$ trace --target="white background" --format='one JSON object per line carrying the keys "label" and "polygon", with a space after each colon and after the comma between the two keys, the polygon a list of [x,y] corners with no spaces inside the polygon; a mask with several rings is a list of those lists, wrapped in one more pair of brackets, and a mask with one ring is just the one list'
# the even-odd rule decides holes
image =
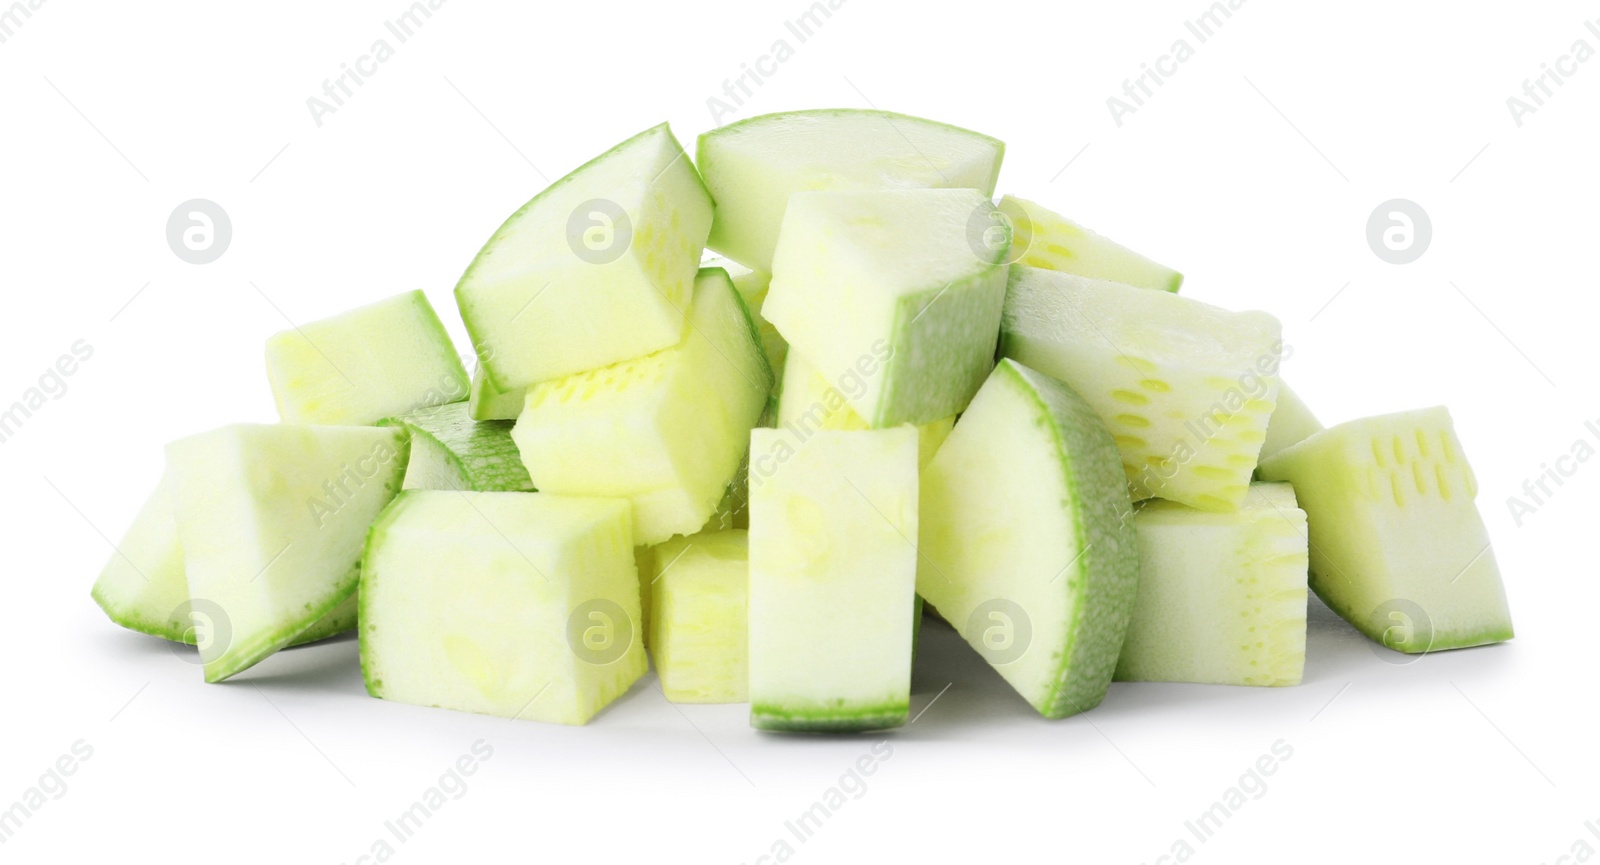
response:
{"label": "white background", "polygon": [[[1035,859],[1142,864],[1187,836],[1199,861],[1383,860],[1557,862],[1600,816],[1594,725],[1595,531],[1600,465],[1584,465],[1519,528],[1505,501],[1582,437],[1600,405],[1594,385],[1598,62],[1587,63],[1519,129],[1505,102],[1586,32],[1595,4],[1247,3],[1204,45],[1182,28],[1204,2],[909,4],[849,0],[803,45],[783,28],[804,3],[446,4],[337,112],[314,124],[305,101],[381,36],[404,3],[126,3],[49,0],[0,46],[0,405],[10,405],[77,339],[95,354],[0,451],[5,577],[0,809],[9,805],[79,738],[94,748],[68,786],[0,848],[6,861],[172,860],[352,862],[478,738],[494,748],[467,788],[396,851],[397,861],[537,860],[754,862],[782,836],[810,863]],[[203,685],[199,669],[160,643],[113,627],[88,598],[93,578],[158,475],[165,441],[231,421],[275,419],[261,357],[269,333],[413,287],[425,288],[464,347],[450,289],[499,221],[546,183],[632,133],[667,118],[686,145],[713,123],[705,101],[782,37],[795,50],[734,117],[794,108],[873,105],[980,129],[1009,143],[1000,189],[1037,200],[1187,272],[1187,296],[1278,314],[1294,352],[1286,374],[1326,422],[1446,402],[1481,481],[1480,501],[1507,583],[1519,637],[1511,644],[1392,663],[1315,604],[1304,685],[1283,690],[1116,684],[1101,709],[1059,722],[1042,721],[949,632],[930,627],[914,681],[915,725],[886,735],[894,749],[867,787],[803,845],[784,830],[880,738],[787,738],[750,731],[743,706],[673,708],[646,679],[587,728],[571,729],[382,703],[363,694],[353,640],[281,653],[228,685]],[[1433,217],[1432,248],[1408,267],[1380,262],[1364,240],[1367,215],[1395,196],[1418,201]],[[163,226],[179,201],[214,199],[232,216],[233,244],[215,264],[187,265],[167,248]],[[1183,829],[1279,739],[1294,749],[1267,787],[1203,845]],[[1104,101],[1184,36],[1196,53],[1119,129]]]}

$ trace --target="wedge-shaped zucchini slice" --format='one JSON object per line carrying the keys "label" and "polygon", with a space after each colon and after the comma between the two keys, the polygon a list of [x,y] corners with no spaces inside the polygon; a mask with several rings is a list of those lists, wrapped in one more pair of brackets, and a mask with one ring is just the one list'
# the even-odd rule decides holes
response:
{"label": "wedge-shaped zucchini slice", "polygon": [[129,629],[175,641],[193,643],[195,639],[185,605],[189,595],[172,497],[173,473],[168,469],[136,516],[107,562],[92,589],[92,597],[114,622]]}
{"label": "wedge-shaped zucchini slice", "polygon": [[712,220],[712,202],[697,173],[665,123],[630,138],[546,188],[505,221],[484,246],[456,286],[456,299],[489,383],[504,393],[613,364],[676,345],[682,338],[695,276]]}
{"label": "wedge-shaped zucchini slice", "polygon": [[1112,438],[1092,409],[1067,386],[1010,360],[1002,360],[924,472],[917,590],[1036,710],[1049,719],[1062,717],[1098,706],[1108,689],[1133,608],[1138,574],[1137,548],[1126,485]]}
{"label": "wedge-shaped zucchini slice", "polygon": [[875,110],[834,109],[779,113],[754,117],[700,135],[696,160],[718,205],[709,247],[747,266],[770,272],[789,196],[799,191],[929,188],[968,188],[992,195],[1004,152],[1004,143],[983,134],[924,119]]}
{"label": "wedge-shaped zucchini slice", "polygon": [[1268,481],[1290,481],[1309,521],[1311,588],[1335,611],[1370,638],[1400,652],[1419,653],[1505,641],[1514,636],[1510,612],[1490,540],[1474,501],[1478,486],[1444,406],[1350,421],[1317,433],[1262,462],[1261,476]]}
{"label": "wedge-shaped zucchini slice", "polygon": [[[173,473],[166,471],[157,487],[133,521],[95,583],[90,595],[113,622],[131,630],[190,645],[214,638],[231,639],[231,624],[205,620],[214,613],[191,602],[172,498]],[[353,595],[288,643],[292,646],[317,641],[355,628],[358,605]]]}
{"label": "wedge-shaped zucchini slice", "polygon": [[218,607],[229,628],[225,638],[201,641],[200,650],[207,682],[222,681],[288,645],[356,592],[361,551],[368,526],[401,487],[408,445],[402,432],[390,428],[283,425],[236,425],[184,439],[167,446],[179,536],[190,599]]}
{"label": "wedge-shaped zucchini slice", "polygon": [[972,189],[914,189],[870,192],[810,192],[793,195],[786,215],[763,313],[829,382],[855,382],[842,390],[850,407],[873,428],[933,422],[960,413],[991,370],[1005,292],[1004,243],[986,244],[987,231],[1009,241],[1009,229],[1001,222],[989,224],[991,203]]}
{"label": "wedge-shaped zucchini slice", "polygon": [[999,208],[1013,226],[1010,261],[1071,274],[1126,284],[1141,288],[1178,292],[1183,280],[1182,274],[1075,223],[1031,201],[1008,195],[1002,198]]}
{"label": "wedge-shaped zucchini slice", "polygon": [[1097,411],[1117,442],[1135,501],[1156,496],[1204,510],[1230,512],[1243,504],[1275,403],[1282,350],[1279,322],[1264,312],[1232,312],[1176,295],[1024,266],[1012,266],[1001,338],[1000,354],[1067,383]]}

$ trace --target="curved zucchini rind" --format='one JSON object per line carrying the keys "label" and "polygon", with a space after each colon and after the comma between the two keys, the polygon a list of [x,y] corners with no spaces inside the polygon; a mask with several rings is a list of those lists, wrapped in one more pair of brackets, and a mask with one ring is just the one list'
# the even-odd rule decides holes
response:
{"label": "curved zucchini rind", "polygon": [[905,701],[891,701],[879,705],[850,710],[821,708],[809,710],[788,708],[769,704],[752,704],[751,725],[758,729],[782,732],[816,732],[823,733],[862,732],[888,729],[906,725],[909,713],[909,704]]}
{"label": "curved zucchini rind", "polygon": [[[357,627],[358,598],[353,594],[288,643],[286,649],[317,642],[352,631]],[[115,623],[129,630],[189,646],[197,645],[193,624],[183,622],[176,618],[169,618],[158,624],[150,624],[147,619],[134,618],[111,610],[98,594],[92,593],[96,601]],[[185,607],[179,606],[174,611],[182,611]]]}
{"label": "curved zucchini rind", "polygon": [[[816,109],[754,116],[704,133],[697,139],[695,161],[717,206],[707,247],[749,267],[769,272],[788,196],[801,190],[899,188],[977,188],[985,197],[992,196],[1005,151],[1004,143],[990,136],[937,121],[875,109]],[[717,153],[721,144],[747,136],[765,136],[752,151],[762,153],[761,144],[778,148],[807,147],[802,159],[811,161],[803,181],[796,182],[792,177],[730,178]],[[928,141],[934,137],[945,142],[960,141],[974,146],[973,156],[991,155],[986,165],[971,159],[941,166],[930,161]],[[798,136],[785,126],[797,123],[831,127],[827,135]],[[850,131],[865,119],[883,139],[875,146]],[[834,143],[835,152],[819,152],[815,142]],[[913,140],[924,140],[921,148]]]}
{"label": "curved zucchini rind", "polygon": [[[303,614],[292,623],[284,627],[254,634],[242,641],[236,640],[228,645],[226,654],[205,666],[205,680],[209,683],[221,682],[253,666],[281,649],[296,645],[300,636],[320,626],[323,621],[345,607],[356,593],[359,583],[360,566],[358,562],[334,584],[332,592],[321,599],[305,605]],[[310,642],[332,635],[324,634],[319,637],[304,639],[298,642]]]}
{"label": "curved zucchini rind", "polygon": [[[928,423],[960,414],[992,369],[1007,291],[1008,270],[1003,266],[1004,245],[978,246],[973,238],[974,218],[989,217],[990,202],[973,189],[940,189],[801,192],[791,198],[775,257],[774,276],[762,313],[788,338],[792,347],[829,382],[838,383],[849,406],[874,429]],[[1009,227],[1002,223],[985,223],[984,237],[997,230],[1009,242]]]}
{"label": "curved zucchini rind", "polygon": [[[287,647],[293,647],[313,643],[355,630],[358,623],[359,600],[358,593],[353,593],[342,602],[292,640]],[[359,573],[356,580],[359,584]]]}
{"label": "curved zucchini rind", "polygon": [[[206,682],[218,682],[235,675],[296,640],[345,603],[358,586],[361,549],[367,527],[400,488],[410,440],[399,431],[372,427],[243,424],[207,432],[169,445],[167,454],[176,476],[174,500],[190,595],[216,605],[228,626],[227,639],[199,646]],[[324,499],[336,483],[344,496]],[[352,490],[346,479],[360,479]]]}
{"label": "curved zucchini rind", "polygon": [[91,597],[113,623],[127,630],[188,645],[196,644],[191,629],[175,617],[156,619],[149,616],[149,610],[118,608],[97,585],[91,592]]}
{"label": "curved zucchini rind", "polygon": [[[190,618],[190,597],[171,494],[171,475],[165,472],[160,484],[142,508],[91,590],[91,597],[112,622],[131,631],[190,646],[196,645],[195,624]],[[288,644],[296,646],[321,640],[355,629],[357,606],[353,596],[318,620]]]}
{"label": "curved zucchini rind", "polygon": [[162,478],[133,520],[97,578],[90,596],[114,623],[133,631],[182,642],[189,623],[180,618],[185,608],[183,602],[189,598],[172,499],[173,474],[165,470]]}
{"label": "curved zucchini rind", "polygon": [[[681,336],[694,278],[715,207],[703,181],[665,122],[636,134],[556,180],[512,213],[491,235],[458,280],[454,293],[486,380],[495,390],[506,392],[617,363],[672,346]],[[569,213],[543,213],[569,195],[587,195],[622,209],[631,219],[630,245],[618,259],[589,263],[566,250]],[[482,270],[489,269],[496,254],[529,256],[528,245],[547,267],[514,278],[485,283]],[[522,313],[545,292],[566,297],[569,314],[577,311],[581,321]],[[595,176],[609,160],[638,157],[636,170],[610,185],[595,183]],[[691,248],[660,253],[671,261],[652,264],[635,259],[670,241],[684,240]],[[616,303],[627,307],[625,316],[594,301],[597,287],[606,287]],[[586,340],[561,340],[575,328],[592,336]],[[657,152],[643,149],[659,138]],[[675,184],[672,196],[661,191]]]}
{"label": "curved zucchini rind", "polygon": [[[1095,707],[1107,693],[1132,614],[1140,565],[1129,495],[1116,445],[1094,410],[1067,386],[1009,359],[1002,359],[923,474],[918,592],[1044,717],[1059,718]],[[1001,615],[1017,635],[1026,624],[1028,637],[1015,654],[996,654],[987,638]]]}
{"label": "curved zucchini rind", "polygon": [[473,421],[466,401],[425,408],[381,421],[377,425],[403,428],[412,440],[405,487],[409,489],[428,488],[480,491],[533,491],[534,487],[510,434],[515,422],[501,420]]}
{"label": "curved zucchini rind", "polygon": [[[899,298],[895,310],[890,359],[886,363],[876,416],[870,421],[872,428],[883,428],[909,422],[920,426],[960,414],[992,371],[1007,280],[1007,270],[996,261],[982,271],[941,286]],[[981,335],[973,351],[950,351],[952,331],[959,333],[964,324]]]}
{"label": "curved zucchini rind", "polygon": [[1126,491],[1118,449],[1093,409],[1066,385],[1016,363],[1002,363],[1001,368],[1031,388],[1046,418],[1064,463],[1075,470],[1068,475],[1069,499],[1076,511],[1079,580],[1062,578],[1076,595],[1075,609],[1084,611],[1061,653],[1061,661],[1049,694],[1033,705],[1047,718],[1060,718],[1098,706],[1108,690],[1131,617],[1137,589],[1138,555],[1131,500]]}

